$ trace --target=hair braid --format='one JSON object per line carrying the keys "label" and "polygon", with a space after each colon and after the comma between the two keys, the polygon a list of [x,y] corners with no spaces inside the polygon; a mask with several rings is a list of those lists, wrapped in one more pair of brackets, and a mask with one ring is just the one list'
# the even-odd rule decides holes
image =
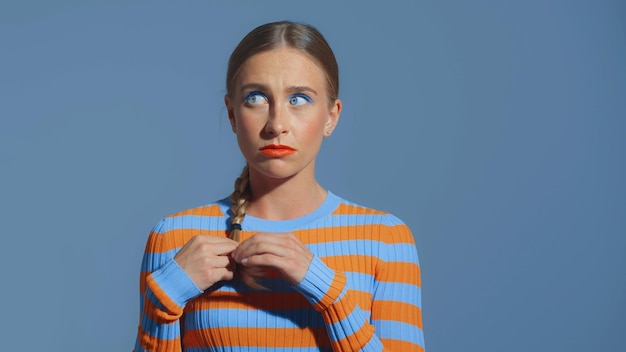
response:
{"label": "hair braid", "polygon": [[[249,183],[249,166],[246,164],[242,171],[240,176],[236,179],[233,192],[230,197],[231,203],[232,201],[230,220],[231,226],[235,224],[241,224],[245,216],[245,212],[247,207],[250,194],[248,185]],[[241,241],[241,230],[238,228],[232,228],[229,237],[237,242]]]}
{"label": "hair braid", "polygon": [[[232,226],[235,225],[241,225],[244,218],[250,195],[249,180],[249,166],[246,164],[237,180],[235,181],[234,190],[230,197],[232,203],[230,216],[231,230],[229,234],[229,238],[240,243],[241,239],[241,231],[240,226]],[[237,273],[246,284],[252,288],[263,290],[267,290],[267,288],[257,283],[251,274],[251,269],[241,266],[237,266]]]}

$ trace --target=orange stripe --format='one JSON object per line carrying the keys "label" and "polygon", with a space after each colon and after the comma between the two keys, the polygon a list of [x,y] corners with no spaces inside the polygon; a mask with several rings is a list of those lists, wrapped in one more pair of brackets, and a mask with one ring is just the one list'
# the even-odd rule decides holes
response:
{"label": "orange stripe", "polygon": [[[284,293],[258,292],[246,293],[244,296],[239,293],[217,291],[205,293],[198,297],[188,302],[185,308],[186,313],[217,308],[238,309],[248,309],[252,308],[272,310],[273,309],[306,309],[311,308],[310,303],[298,292]],[[372,302],[370,293],[362,291],[350,290],[350,297],[351,295],[362,310],[370,311]]]}
{"label": "orange stripe", "polygon": [[[366,345],[371,339],[374,334],[374,329],[373,325],[368,324],[364,324],[360,329],[353,334],[333,343],[333,345],[337,345],[341,347],[337,350],[344,351],[354,351],[361,348],[358,347]],[[398,351],[404,351],[403,349]]]}
{"label": "orange stripe", "polygon": [[342,203],[338,207],[332,214],[335,215],[339,215],[360,214],[389,214],[386,212],[380,211],[368,208]]}
{"label": "orange stripe", "polygon": [[386,273],[385,273],[384,277],[379,278],[381,281],[392,282],[415,284],[421,287],[421,279],[420,266],[416,264],[401,262],[388,262],[384,264]]}
{"label": "orange stripe", "polygon": [[372,299],[372,294],[368,292],[355,290],[349,290],[350,295],[354,298],[357,304],[362,310],[371,311]]}
{"label": "orange stripe", "polygon": [[222,237],[227,237],[229,232],[218,230],[181,229],[175,229],[160,233],[151,233],[150,237],[146,246],[146,253],[161,253],[182,247],[193,237],[197,235],[210,235]]}
{"label": "orange stripe", "polygon": [[172,323],[182,316],[183,308],[177,305],[158,285],[150,275],[146,280],[147,285],[157,298],[164,306],[169,311],[165,311],[155,306],[146,296],[144,299],[144,312],[153,320],[160,323]]}
{"label": "orange stripe", "polygon": [[145,281],[147,277],[150,273],[141,271],[140,274],[140,283],[139,281],[140,289],[140,293],[141,295],[145,294],[146,290],[146,285]]}
{"label": "orange stripe", "polygon": [[170,352],[177,352],[181,351],[181,344],[180,337],[172,340],[162,340],[152,336],[147,333],[139,326],[138,339],[139,343],[143,349],[149,351]]}
{"label": "orange stripe", "polygon": [[404,341],[389,339],[381,339],[381,343],[382,342],[386,350],[395,351],[401,351],[422,352],[426,351],[421,346],[410,343]]}
{"label": "orange stripe", "polygon": [[421,287],[421,277],[419,265],[406,262],[387,262],[383,263],[379,258],[373,256],[357,255],[348,255],[346,256],[329,256],[320,258],[324,263],[335,270],[345,272],[345,271],[362,273],[366,274],[375,275],[378,266],[382,266],[384,271],[382,275],[377,275],[377,279],[381,281],[390,282],[406,283],[415,284]]}
{"label": "orange stripe", "polygon": [[374,301],[372,304],[372,313],[373,319],[397,321],[417,326],[422,330],[422,312],[420,308],[413,305],[402,302],[392,301]]}
{"label": "orange stripe", "polygon": [[356,302],[351,299],[349,295],[344,295],[341,300],[340,300],[335,304],[333,309],[326,310],[324,313],[324,320],[328,323],[336,323],[344,319],[352,313],[356,308]]}
{"label": "orange stripe", "polygon": [[330,227],[306,230],[300,230],[293,233],[305,244],[310,244],[323,243],[335,241],[356,240],[371,240],[389,244],[415,244],[412,235],[399,236],[390,234],[404,231],[405,225],[398,225],[390,227],[380,224],[371,224],[367,225],[343,226]]}
{"label": "orange stripe", "polygon": [[179,216],[191,215],[200,216],[208,216],[221,217],[225,215],[217,204],[202,206],[190,209],[188,209],[175,213],[171,215],[167,216],[167,218],[171,218]]}
{"label": "orange stripe", "polygon": [[207,347],[205,341],[207,336],[211,336],[212,342],[217,346],[252,346],[275,347],[305,347],[326,346],[330,345],[325,327],[313,328],[261,328],[239,327],[228,327],[226,328],[208,328],[197,330],[191,330],[185,331],[184,341],[186,348],[195,347]]}
{"label": "orange stripe", "polygon": [[344,272],[346,271],[364,273],[369,274],[373,274],[377,265],[382,261],[378,258],[373,256],[358,255],[358,256],[345,255],[343,256],[334,256],[320,257],[321,260],[328,266],[336,270]]}
{"label": "orange stripe", "polygon": [[185,312],[192,312],[202,310],[207,310],[213,308],[240,309],[288,310],[291,309],[310,309],[311,305],[302,295],[296,292],[287,293],[257,292],[243,294],[232,292],[215,291],[209,292],[197,297],[192,300],[186,305]]}
{"label": "orange stripe", "polygon": [[346,285],[346,276],[341,272],[335,272],[335,275],[330,285],[328,290],[324,296],[315,305],[315,309],[319,311],[331,306],[336,298],[340,296],[341,293]]}

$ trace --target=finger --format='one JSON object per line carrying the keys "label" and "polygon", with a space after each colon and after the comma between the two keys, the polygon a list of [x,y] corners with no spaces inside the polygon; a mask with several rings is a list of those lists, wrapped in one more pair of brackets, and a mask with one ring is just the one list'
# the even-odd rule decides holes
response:
{"label": "finger", "polygon": [[234,251],[238,246],[238,242],[230,243],[232,242],[228,242],[224,243],[217,243],[209,245],[208,246],[208,250],[209,252],[219,256],[223,256],[228,255]]}
{"label": "finger", "polygon": [[212,272],[213,280],[211,280],[215,282],[225,280],[232,280],[234,276],[234,271],[227,268],[218,268],[220,269],[216,269]]}
{"label": "finger", "polygon": [[210,235],[198,234],[200,235],[196,235],[190,239],[187,243],[187,244],[191,243],[202,244],[211,244],[230,243],[234,245],[238,245],[238,242],[235,241],[226,237],[225,237]]}
{"label": "finger", "polygon": [[293,284],[298,284],[303,278],[308,270],[310,264],[310,260],[304,257],[296,258],[288,258],[280,257],[270,254],[261,254],[245,258],[242,262],[246,270],[253,268],[272,268],[280,272],[282,276]]}
{"label": "finger", "polygon": [[230,243],[236,245],[240,243],[229,238],[225,237],[210,235],[199,235],[203,237],[203,240],[209,243]]}
{"label": "finger", "polygon": [[272,254],[281,257],[308,256],[309,250],[296,239],[288,238],[284,238],[277,242],[276,239],[271,239],[261,238],[256,240],[243,243],[231,254],[240,263],[244,258],[248,258],[255,255],[264,254]]}
{"label": "finger", "polygon": [[260,254],[256,254],[246,257],[242,259],[241,264],[249,268],[271,267],[278,268],[281,266],[281,257],[275,255],[271,253],[264,253]]}
{"label": "finger", "polygon": [[210,264],[208,265],[209,269],[218,269],[232,267],[232,263],[231,259],[227,256],[217,256],[215,257],[214,257],[209,260]]}
{"label": "finger", "polygon": [[193,244],[189,244],[184,247],[180,250],[186,250],[208,254],[218,255],[222,255],[227,254],[231,252],[238,246],[238,242],[228,241],[199,240],[196,240]]}

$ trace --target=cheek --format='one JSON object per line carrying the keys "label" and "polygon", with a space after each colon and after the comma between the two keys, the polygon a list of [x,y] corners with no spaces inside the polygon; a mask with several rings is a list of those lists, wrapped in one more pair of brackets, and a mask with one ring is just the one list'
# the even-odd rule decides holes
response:
{"label": "cheek", "polygon": [[249,135],[257,135],[263,126],[262,121],[258,116],[249,116],[252,114],[242,114],[240,113],[236,120],[238,133]]}
{"label": "cheek", "polygon": [[319,145],[322,143],[324,135],[323,133],[324,129],[324,125],[318,121],[307,124],[307,126],[302,129],[301,137],[307,144],[312,145]]}

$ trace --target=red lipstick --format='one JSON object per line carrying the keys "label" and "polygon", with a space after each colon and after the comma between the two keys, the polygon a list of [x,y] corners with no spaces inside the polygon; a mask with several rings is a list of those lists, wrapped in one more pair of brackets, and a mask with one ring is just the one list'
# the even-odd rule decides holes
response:
{"label": "red lipstick", "polygon": [[291,147],[286,145],[281,145],[271,144],[263,147],[259,149],[263,154],[273,157],[282,157],[287,156],[292,154],[296,151],[295,149]]}

